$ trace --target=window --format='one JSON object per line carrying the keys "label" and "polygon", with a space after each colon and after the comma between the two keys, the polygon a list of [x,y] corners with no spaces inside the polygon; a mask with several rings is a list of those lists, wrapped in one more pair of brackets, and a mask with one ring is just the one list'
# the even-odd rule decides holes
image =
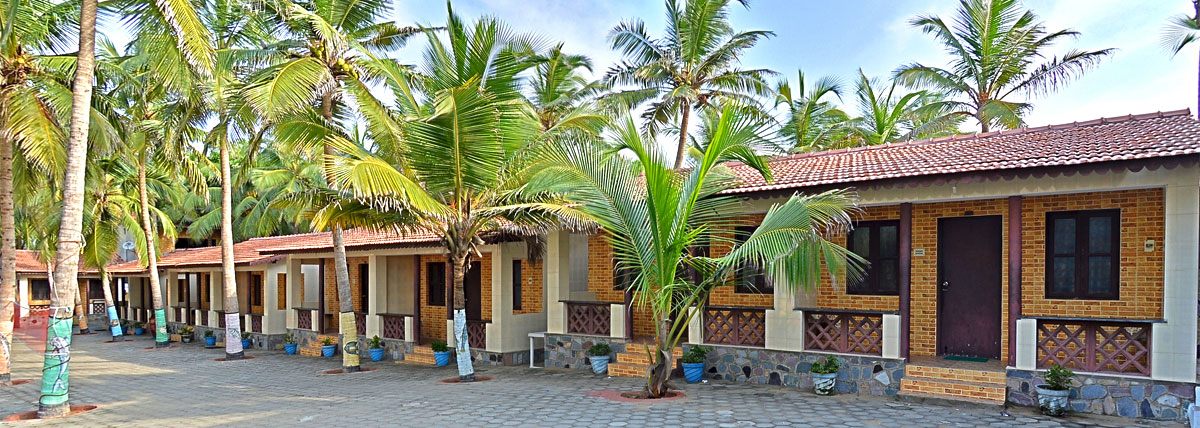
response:
{"label": "window", "polygon": [[[773,286],[767,277],[762,267],[752,262],[744,262],[739,267],[735,279],[735,293],[773,294]],[[739,243],[743,242],[749,238],[757,228],[756,226],[738,226],[735,232],[735,240]]]}
{"label": "window", "polygon": [[[695,241],[693,246],[689,248],[688,253],[694,257],[709,257],[711,253],[710,244],[706,235]],[[702,279],[697,271],[691,265],[683,264],[679,270],[681,278],[688,280],[694,284],[699,283]]]}
{"label": "window", "polygon": [[869,264],[862,279],[853,283],[848,283],[847,294],[858,295],[899,295],[899,255],[898,234],[899,222],[895,220],[873,221],[858,222],[848,236],[848,249],[866,260]]}
{"label": "window", "polygon": [[626,267],[621,266],[619,262],[614,257],[613,262],[613,267],[614,271],[613,276],[614,290],[618,290],[623,291],[630,287],[635,279],[635,275],[631,269]]}
{"label": "window", "polygon": [[358,264],[359,268],[359,274],[360,296],[358,304],[358,310],[361,312],[368,312],[369,298],[369,287],[370,283],[369,268],[369,263]]}
{"label": "window", "polygon": [[48,279],[31,279],[29,283],[30,285],[30,301],[48,301],[51,297],[50,284]]}
{"label": "window", "polygon": [[426,264],[426,272],[427,278],[426,282],[427,306],[446,306],[446,263],[442,262],[430,262]]}
{"label": "window", "polygon": [[512,307],[513,311],[518,311],[522,310],[522,260],[512,260],[512,285],[513,287],[512,300],[513,298]]}
{"label": "window", "polygon": [[1046,250],[1046,296],[1050,298],[1085,299],[1119,299],[1119,256],[1120,210],[1090,210],[1088,211],[1056,212],[1047,213]]}
{"label": "window", "polygon": [[100,280],[90,279],[92,280],[88,280],[88,299],[103,299],[103,294],[104,290],[102,284]]}
{"label": "window", "polygon": [[181,275],[177,277],[177,300],[180,305],[189,300],[188,285],[188,277],[185,275]]}
{"label": "window", "polygon": [[263,277],[261,273],[251,273],[250,278],[250,305],[253,307],[258,307],[263,305],[263,295],[264,291],[263,286]]}

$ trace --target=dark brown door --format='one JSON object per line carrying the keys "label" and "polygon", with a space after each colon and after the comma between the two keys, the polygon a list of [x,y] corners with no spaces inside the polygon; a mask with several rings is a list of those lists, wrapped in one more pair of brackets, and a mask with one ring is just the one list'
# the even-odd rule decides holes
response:
{"label": "dark brown door", "polygon": [[477,261],[471,262],[470,267],[464,279],[464,288],[466,319],[471,320],[481,320],[482,315],[481,304],[481,263]]}
{"label": "dark brown door", "polygon": [[938,229],[938,342],[939,354],[994,358],[1000,358],[1002,279],[1002,216],[976,216],[978,217],[939,218]]}

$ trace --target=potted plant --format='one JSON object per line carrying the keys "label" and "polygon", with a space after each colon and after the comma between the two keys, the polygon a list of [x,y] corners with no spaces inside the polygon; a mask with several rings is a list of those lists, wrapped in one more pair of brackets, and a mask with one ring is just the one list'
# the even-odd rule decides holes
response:
{"label": "potted plant", "polygon": [[241,332],[241,342],[243,350],[251,348],[253,342],[251,338],[252,336],[250,332]]}
{"label": "potted plant", "polygon": [[688,351],[682,358],[682,364],[686,382],[690,383],[694,383],[698,382],[702,379],[705,367],[706,355],[712,349],[697,345],[690,347]]}
{"label": "potted plant", "polygon": [[837,373],[841,366],[839,360],[832,356],[828,356],[823,360],[819,360],[813,363],[810,369],[812,379],[815,393],[819,395],[831,395],[835,389]]}
{"label": "potted plant", "polygon": [[1043,376],[1044,384],[1035,385],[1039,406],[1044,414],[1051,416],[1063,416],[1067,411],[1071,385],[1075,375],[1072,371],[1055,362]]}
{"label": "potted plant", "polygon": [[588,349],[589,360],[595,374],[602,374],[606,373],[610,358],[611,351],[609,345],[604,343],[597,343]]}
{"label": "potted plant", "polygon": [[194,328],[190,326],[184,326],[178,330],[178,335],[179,333],[182,343],[191,343],[193,339]]}
{"label": "potted plant", "polygon": [[382,360],[384,355],[383,343],[381,338],[376,335],[368,341],[369,352],[371,360],[376,362]]}
{"label": "potted plant", "polygon": [[284,348],[286,355],[293,355],[297,353],[297,345],[295,335],[288,333],[283,336]]}
{"label": "potted plant", "polygon": [[433,341],[430,346],[434,353],[436,365],[439,366],[445,366],[449,364],[450,358],[450,352],[445,341]]}
{"label": "potted plant", "polygon": [[322,350],[322,357],[330,358],[334,356],[336,351],[337,347],[334,340],[330,337],[326,337],[321,340]]}
{"label": "potted plant", "polygon": [[214,347],[216,344],[216,338],[214,332],[211,330],[206,330],[204,333],[205,342],[207,347]]}
{"label": "potted plant", "polygon": [[135,323],[134,322],[134,326],[133,331],[135,335],[143,335],[145,332],[145,323],[139,321]]}

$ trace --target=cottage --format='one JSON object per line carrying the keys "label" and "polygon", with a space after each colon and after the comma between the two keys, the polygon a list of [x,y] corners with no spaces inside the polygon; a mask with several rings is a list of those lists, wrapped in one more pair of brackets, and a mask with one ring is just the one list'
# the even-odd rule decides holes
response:
{"label": "cottage", "polygon": [[[872,263],[864,280],[852,283],[827,276],[815,289],[794,293],[767,278],[750,276],[715,289],[705,308],[689,325],[689,343],[710,346],[708,378],[788,385],[806,384],[810,362],[834,354],[848,364],[837,384],[842,393],[904,396],[910,399],[945,398],[990,403],[1032,404],[1032,385],[1041,370],[1056,362],[1079,372],[1083,393],[1071,403],[1075,411],[1171,419],[1181,418],[1196,383],[1198,231],[1200,224],[1200,124],[1185,110],[869,147],[784,156],[770,161],[776,179],[768,184],[746,167],[733,166],[744,183],[727,193],[743,197],[748,228],[773,204],[794,193],[849,187],[862,197],[855,229],[839,240]],[[653,332],[647,315],[639,311],[614,277],[611,251],[603,237],[558,232],[547,239],[547,366],[582,368],[588,344],[606,341],[619,353],[612,374],[640,376],[648,363],[639,340]]]}

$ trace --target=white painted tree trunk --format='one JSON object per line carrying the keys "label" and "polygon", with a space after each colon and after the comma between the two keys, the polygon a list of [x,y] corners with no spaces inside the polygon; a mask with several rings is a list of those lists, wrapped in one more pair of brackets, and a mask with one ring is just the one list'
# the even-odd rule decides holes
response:
{"label": "white painted tree trunk", "polygon": [[234,252],[233,248],[234,244],[232,229],[232,183],[228,141],[223,134],[220,141],[221,195],[221,250],[224,306],[226,327],[225,350],[227,361],[244,359],[244,351],[241,340],[241,318],[237,290]]}

